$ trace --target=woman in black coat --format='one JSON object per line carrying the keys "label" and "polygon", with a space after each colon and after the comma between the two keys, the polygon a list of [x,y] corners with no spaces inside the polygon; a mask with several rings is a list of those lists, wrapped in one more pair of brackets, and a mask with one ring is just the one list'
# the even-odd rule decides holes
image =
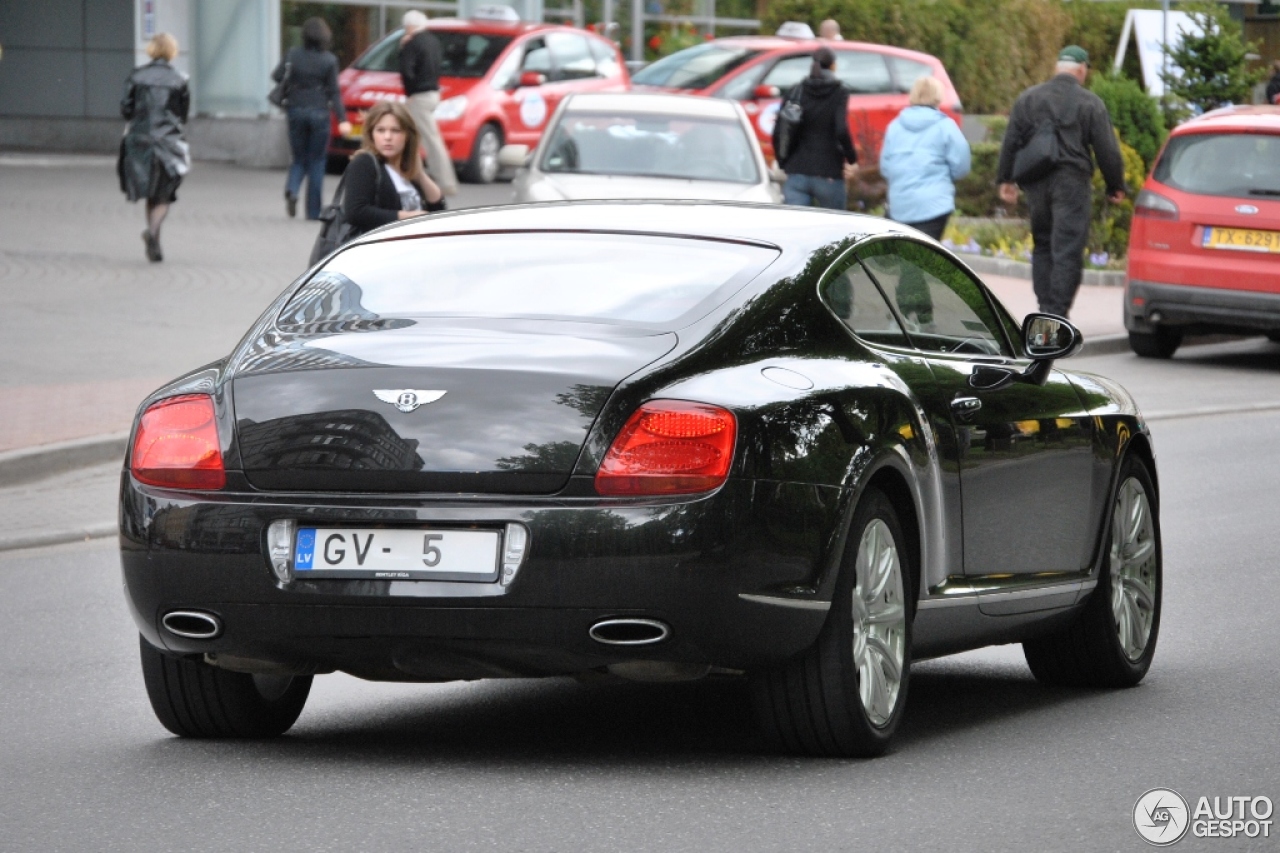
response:
{"label": "woman in black coat", "polygon": [[129,122],[122,140],[117,168],[121,187],[130,203],[145,197],[147,228],[142,234],[147,258],[153,262],[161,261],[160,229],[183,178],[190,168],[189,147],[183,135],[183,127],[187,121],[190,101],[186,76],[170,66],[178,51],[177,40],[167,33],[159,33],[148,43],[147,52],[153,61],[134,70],[126,82],[126,91],[121,103],[121,114]]}
{"label": "woman in black coat", "polygon": [[343,220],[352,226],[351,238],[389,223],[444,209],[441,191],[422,166],[420,138],[415,123],[404,104],[382,100],[367,112],[363,128],[361,149],[351,160],[344,179]]}
{"label": "woman in black coat", "polygon": [[351,124],[347,122],[338,84],[338,59],[328,49],[333,35],[323,19],[313,16],[304,22],[302,28],[303,47],[290,49],[271,76],[278,83],[289,77],[285,86],[289,140],[292,158],[284,192],[288,217],[296,216],[297,198],[304,176],[307,180],[306,218],[312,220],[319,218],[322,204],[322,190],[330,131],[330,111],[336,119],[340,135],[350,134]]}

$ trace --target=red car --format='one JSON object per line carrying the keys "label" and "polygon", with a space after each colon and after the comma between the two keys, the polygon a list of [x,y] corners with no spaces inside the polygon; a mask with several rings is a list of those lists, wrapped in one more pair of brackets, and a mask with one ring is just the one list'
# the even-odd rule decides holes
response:
{"label": "red car", "polygon": [[[499,172],[497,153],[505,143],[536,145],[550,115],[564,96],[574,92],[625,91],[631,86],[625,65],[616,45],[591,33],[561,25],[523,23],[518,20],[485,18],[472,20],[434,19],[427,25],[441,42],[444,64],[440,81],[441,103],[434,114],[461,179],[481,183],[492,182]],[[381,99],[405,99],[398,67],[401,31],[397,30],[367,49],[338,79],[352,129],[350,136],[340,137],[334,124],[329,152],[333,156],[347,155],[359,146],[363,112]]]}
{"label": "red car", "polygon": [[1185,334],[1218,333],[1253,335],[1262,334],[1280,342],[1280,106],[1239,106],[1216,110],[1178,126],[1171,133],[1136,201],[1129,243],[1125,321],[1132,350],[1143,357],[1168,358],[1175,352]]}
{"label": "red car", "polygon": [[738,100],[749,115],[768,160],[773,158],[771,137],[782,95],[809,74],[813,52],[824,45],[837,53],[836,73],[849,91],[849,124],[863,166],[875,165],[887,125],[908,103],[908,92],[916,79],[930,74],[942,82],[944,90],[943,110],[959,123],[962,104],[940,60],[928,54],[879,44],[772,36],[750,36],[718,39],[674,53],[647,66],[632,77],[633,88],[691,93]]}

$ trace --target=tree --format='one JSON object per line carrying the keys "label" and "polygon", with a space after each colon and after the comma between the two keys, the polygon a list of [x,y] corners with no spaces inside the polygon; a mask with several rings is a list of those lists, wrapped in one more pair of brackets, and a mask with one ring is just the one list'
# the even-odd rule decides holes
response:
{"label": "tree", "polygon": [[1247,71],[1245,58],[1255,46],[1244,43],[1241,26],[1231,19],[1227,10],[1221,3],[1201,1],[1179,6],[1200,29],[1201,34],[1182,32],[1180,41],[1172,47],[1165,45],[1163,49],[1170,62],[1182,71],[1161,72],[1161,77],[1170,95],[1193,110],[1202,112],[1235,103],[1249,102],[1253,85],[1262,79],[1263,71]]}

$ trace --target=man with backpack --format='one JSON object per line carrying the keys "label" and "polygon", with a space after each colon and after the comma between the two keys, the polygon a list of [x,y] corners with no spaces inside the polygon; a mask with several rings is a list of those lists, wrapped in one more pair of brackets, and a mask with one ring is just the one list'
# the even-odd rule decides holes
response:
{"label": "man with backpack", "polygon": [[1054,78],[1024,91],[1015,102],[1003,142],[997,174],[1000,198],[1009,205],[1017,203],[1019,187],[1026,192],[1033,240],[1032,280],[1040,311],[1066,317],[1081,281],[1084,249],[1087,242],[1092,211],[1092,179],[1095,157],[1111,201],[1118,202],[1125,197],[1123,160],[1104,101],[1084,87],[1090,65],[1087,51],[1073,44],[1060,51]]}
{"label": "man with backpack", "polygon": [[814,52],[810,75],[795,86],[785,99],[775,123],[772,140],[778,164],[788,175],[783,188],[784,204],[823,207],[841,210],[848,208],[845,180],[855,175],[857,156],[849,131],[847,115],[848,92],[834,73],[836,58],[832,49],[821,47]]}

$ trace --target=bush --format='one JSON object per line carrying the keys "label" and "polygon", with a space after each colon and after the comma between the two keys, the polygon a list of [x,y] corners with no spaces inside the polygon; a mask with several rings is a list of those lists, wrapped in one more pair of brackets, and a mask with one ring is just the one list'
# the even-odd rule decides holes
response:
{"label": "bush", "polygon": [[1091,90],[1101,98],[1106,105],[1113,124],[1121,139],[1138,153],[1142,161],[1144,176],[1150,168],[1167,134],[1162,113],[1157,102],[1136,82],[1122,77],[1095,75],[1090,86]]}
{"label": "bush", "polygon": [[1125,181],[1127,189],[1126,199],[1118,203],[1112,203],[1106,198],[1105,185],[1100,171],[1095,170],[1092,181],[1093,187],[1093,210],[1087,250],[1096,265],[1105,266],[1108,259],[1123,258],[1127,252],[1133,209],[1133,196],[1144,183],[1146,170],[1141,157],[1135,149],[1125,143],[1116,133],[1124,164]]}

